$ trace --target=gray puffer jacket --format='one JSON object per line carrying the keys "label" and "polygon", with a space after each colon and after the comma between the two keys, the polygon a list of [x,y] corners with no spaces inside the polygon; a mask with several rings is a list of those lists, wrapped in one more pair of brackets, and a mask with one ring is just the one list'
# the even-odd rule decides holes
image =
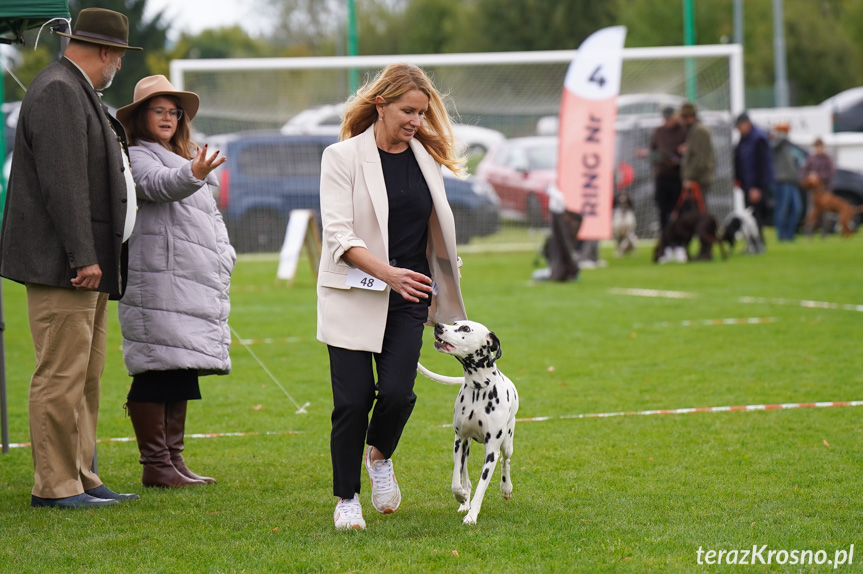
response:
{"label": "gray puffer jacket", "polygon": [[129,240],[128,287],[118,306],[125,364],[131,376],[152,370],[197,369],[200,375],[229,373],[231,368],[229,352],[231,336],[227,322],[230,309],[229,289],[230,277],[236,261],[236,252],[230,244],[225,226],[208,185],[218,185],[215,176],[209,175],[205,183],[192,175],[191,162],[155,143],[141,142],[129,150],[134,179],[137,185],[138,209],[134,230]]}

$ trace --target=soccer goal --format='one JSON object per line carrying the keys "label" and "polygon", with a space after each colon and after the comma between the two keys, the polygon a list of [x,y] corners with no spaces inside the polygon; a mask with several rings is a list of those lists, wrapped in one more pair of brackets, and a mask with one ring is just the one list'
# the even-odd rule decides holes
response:
{"label": "soccer goal", "polygon": [[[223,148],[228,160],[220,203],[233,238],[240,238],[244,250],[272,249],[280,244],[290,209],[315,207],[316,198],[294,198],[313,183],[321,149],[337,137],[341,105],[357,86],[390,62],[410,62],[425,68],[441,91],[448,93],[451,112],[458,123],[455,136],[465,151],[475,155],[469,165],[474,167],[480,156],[502,139],[541,135],[554,139],[565,74],[576,50],[501,53],[197,60],[172,60],[170,77],[177,89],[194,91],[202,96],[201,107],[193,124],[201,138]],[[635,203],[639,236],[654,237],[659,233],[649,159],[639,158],[638,149],[648,148],[651,131],[661,123],[661,109],[692,100],[713,132],[717,158],[716,182],[707,198],[708,207],[720,220],[731,209],[732,169],[732,117],[744,108],[742,53],[738,45],[624,49],[617,129],[618,186],[625,186]],[[495,199],[484,181],[453,182],[451,192],[448,178],[447,192],[454,209],[462,242],[498,229],[485,207],[472,194],[491,202]],[[247,145],[255,137],[261,145]]]}

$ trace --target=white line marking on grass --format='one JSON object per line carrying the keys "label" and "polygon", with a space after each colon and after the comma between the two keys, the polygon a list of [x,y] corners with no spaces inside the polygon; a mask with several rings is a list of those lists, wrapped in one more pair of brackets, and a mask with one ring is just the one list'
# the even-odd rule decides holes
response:
{"label": "white line marking on grass", "polygon": [[863,312],[863,305],[859,304],[844,304],[828,302],[805,300],[796,300],[780,298],[748,297],[740,297],[738,302],[745,303],[768,303],[780,305],[788,305],[809,308],[841,310]]}
{"label": "white line marking on grass", "polygon": [[782,410],[806,408],[853,407],[863,406],[863,401],[836,401],[828,402],[790,403],[734,406],[706,407],[671,409],[602,413],[563,415],[555,417],[537,417],[517,419],[517,422],[537,422],[560,419],[606,418],[624,416],[640,416],[699,413],[709,413],[739,411],[749,412],[753,411]]}
{"label": "white line marking on grass", "polygon": [[231,343],[243,345],[243,346],[255,344],[269,344],[292,343],[296,343],[301,341],[301,337],[286,337],[274,338],[266,337],[268,338],[246,339],[232,339]]}
{"label": "white line marking on grass", "polygon": [[698,297],[695,293],[649,289],[629,288],[613,288],[609,289],[610,294],[663,298],[670,298],[674,299],[693,298]]}
{"label": "white line marking on grass", "polygon": [[[541,422],[555,420],[602,418],[629,416],[671,415],[676,414],[709,413],[740,411],[744,412],[812,408],[849,407],[856,407],[863,406],[863,401],[834,401],[832,402],[819,402],[797,403],[766,404],[735,406],[704,407],[652,410],[615,412],[533,417],[516,419],[517,422]],[[440,428],[450,428],[452,423],[442,424]]]}
{"label": "white line marking on grass", "polygon": [[778,320],[773,317],[751,317],[747,318],[733,318],[711,319],[698,320],[666,321],[657,322],[650,324],[635,324],[633,328],[654,327],[684,326],[682,327],[699,326],[739,325],[748,325],[774,323]]}
{"label": "white line marking on grass", "polygon": [[288,399],[298,408],[295,414],[307,414],[306,408],[311,404],[307,402],[301,406],[299,404],[287,391],[284,387],[261,360],[257,356],[251,349],[249,345],[244,343],[244,339],[240,336],[232,326],[229,327],[234,336],[240,343],[252,356],[269,376],[283,392]]}
{"label": "white line marking on grass", "polygon": [[[184,438],[214,438],[237,437],[262,436],[269,435],[299,434],[301,431],[268,431],[264,432],[239,432],[217,433],[206,433],[186,434]],[[136,442],[136,437],[116,437],[112,438],[97,439],[96,443],[123,442]],[[31,447],[31,443],[27,442],[25,443],[15,443],[9,444],[10,448],[27,448]]]}

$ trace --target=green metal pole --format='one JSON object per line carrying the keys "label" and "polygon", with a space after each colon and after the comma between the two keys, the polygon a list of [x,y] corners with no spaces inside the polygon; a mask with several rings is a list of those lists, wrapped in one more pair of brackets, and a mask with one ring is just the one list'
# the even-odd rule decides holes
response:
{"label": "green metal pole", "polygon": [[[8,426],[8,411],[6,383],[4,337],[5,325],[3,314],[2,283],[0,283],[0,433],[2,440],[2,454],[9,454],[10,442]],[[6,187],[4,170],[6,158],[6,151],[5,134],[6,122],[5,115],[0,107],[0,224],[2,224],[2,217],[5,206]],[[0,72],[0,106],[5,100],[3,85],[3,74]]]}
{"label": "green metal pole", "polygon": [[[694,0],[683,0],[684,38],[684,44],[688,46],[696,45],[696,35],[694,19]],[[695,62],[691,57],[685,60],[687,100],[694,102],[697,98],[697,86],[695,68]]]}
{"label": "green metal pole", "polygon": [[[347,30],[347,52],[348,56],[356,56],[358,52],[357,30],[356,23],[355,0],[347,0],[347,15],[348,23]],[[351,94],[355,93],[358,87],[358,70],[355,68],[349,68],[349,89]]]}
{"label": "green metal pole", "polygon": [[[4,169],[6,158],[6,139],[5,135],[6,129],[5,121],[6,123],[5,115],[0,108],[0,224],[2,224],[3,211],[5,204],[6,186]],[[0,105],[5,102],[5,98],[2,73],[0,76]]]}

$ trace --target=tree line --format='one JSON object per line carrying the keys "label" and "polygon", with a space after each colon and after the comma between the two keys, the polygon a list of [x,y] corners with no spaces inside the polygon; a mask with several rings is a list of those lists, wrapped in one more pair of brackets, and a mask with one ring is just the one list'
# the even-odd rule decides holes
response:
{"label": "tree line", "polygon": [[[574,49],[594,30],[619,23],[628,27],[626,47],[674,46],[684,44],[683,0],[354,0],[357,36],[357,52],[362,55],[480,52]],[[251,37],[240,25],[183,35],[168,46],[167,40],[172,24],[163,12],[144,18],[147,0],[69,0],[73,21],[81,9],[96,6],[124,12],[131,19],[130,43],[146,48],[142,55],[125,59],[122,72],[104,98],[116,107],[131,101],[134,86],[139,78],[156,73],[168,74],[170,60],[178,58],[276,57],[344,55],[347,51],[347,0],[251,0],[273,25],[268,33]],[[787,66],[792,105],[814,105],[843,90],[863,84],[863,0],[783,0]],[[774,48],[772,1],[744,1],[744,69],[748,93],[771,92],[774,79]],[[714,44],[732,41],[734,0],[694,0],[696,44]],[[57,55],[58,39],[41,39],[38,50],[31,49],[35,36],[28,33],[28,46],[20,48],[13,70],[25,85]],[[24,94],[8,74],[4,74],[7,101],[18,99]],[[748,98],[748,105],[762,106],[766,103]]]}

